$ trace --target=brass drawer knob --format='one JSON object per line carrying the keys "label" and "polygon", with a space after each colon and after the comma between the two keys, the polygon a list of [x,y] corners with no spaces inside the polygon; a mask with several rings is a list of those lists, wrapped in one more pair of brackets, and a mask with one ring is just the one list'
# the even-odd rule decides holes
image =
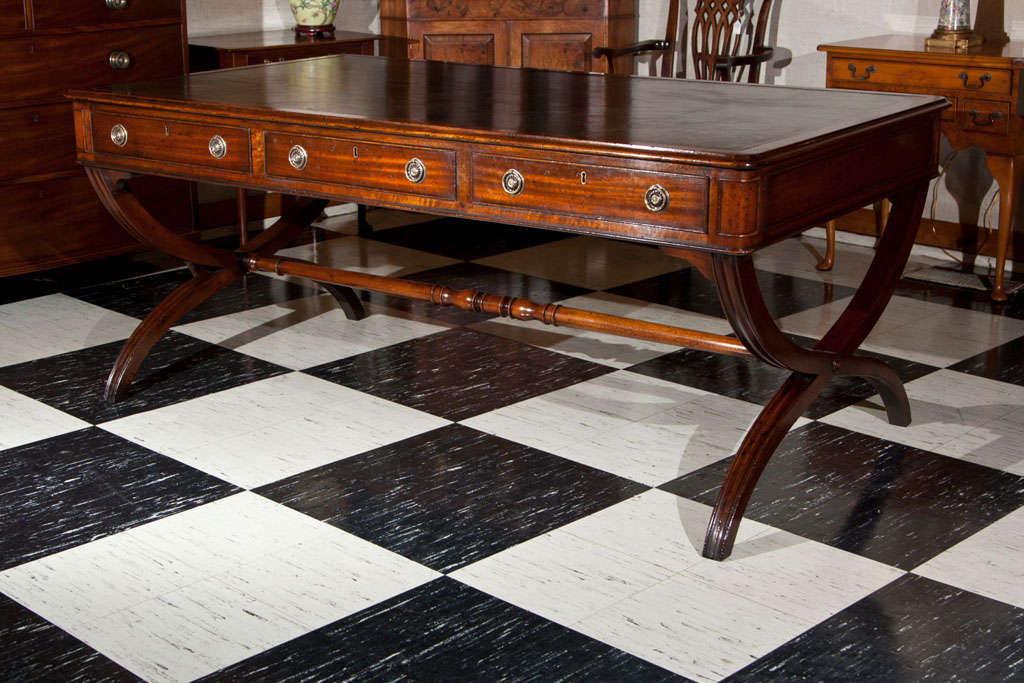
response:
{"label": "brass drawer knob", "polygon": [[502,177],[502,187],[505,192],[511,196],[517,196],[523,192],[525,185],[525,180],[521,173],[515,169],[508,169]]}
{"label": "brass drawer knob", "polygon": [[405,167],[405,175],[408,180],[415,184],[422,183],[426,176],[426,171],[425,164],[418,158],[413,158],[408,161]]}
{"label": "brass drawer knob", "polygon": [[291,166],[297,170],[303,170],[306,166],[308,162],[308,156],[306,151],[301,145],[294,145],[289,151],[288,156],[288,160]]}
{"label": "brass drawer knob", "polygon": [[644,202],[647,209],[655,213],[663,211],[669,204],[670,197],[668,192],[664,187],[659,184],[654,184],[647,189],[644,198]]}
{"label": "brass drawer knob", "polygon": [[117,147],[123,147],[126,145],[128,138],[128,134],[126,128],[121,124],[116,124],[111,128],[110,135],[111,140]]}
{"label": "brass drawer knob", "polygon": [[226,156],[227,150],[227,144],[223,137],[219,135],[214,135],[209,142],[208,148],[212,157],[216,159],[222,159]]}
{"label": "brass drawer knob", "polygon": [[105,4],[108,9],[113,10],[120,10],[125,9],[128,3],[128,0],[105,0]]}
{"label": "brass drawer knob", "polygon": [[132,64],[132,58],[128,53],[122,50],[116,50],[109,53],[108,58],[108,62],[111,68],[117,70],[127,70]]}

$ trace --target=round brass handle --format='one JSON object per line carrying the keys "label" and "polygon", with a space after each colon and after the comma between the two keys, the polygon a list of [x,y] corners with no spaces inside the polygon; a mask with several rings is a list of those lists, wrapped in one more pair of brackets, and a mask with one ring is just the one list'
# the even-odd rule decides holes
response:
{"label": "round brass handle", "polygon": [[525,185],[525,180],[521,173],[515,169],[508,169],[502,177],[502,187],[505,192],[511,196],[517,196],[523,192]]}
{"label": "round brass handle", "polygon": [[306,166],[308,162],[308,156],[306,151],[301,145],[294,145],[289,151],[288,156],[288,160],[291,166],[297,170],[303,170]]}
{"label": "round brass handle", "polygon": [[121,124],[116,124],[111,128],[110,135],[111,140],[117,147],[123,147],[126,145],[128,138],[128,134],[126,128]]}
{"label": "round brass handle", "polygon": [[209,142],[208,148],[212,157],[216,159],[222,159],[226,156],[227,150],[227,144],[223,137],[219,135],[214,135]]}
{"label": "round brass handle", "polygon": [[415,184],[421,183],[426,178],[426,168],[423,162],[418,158],[413,158],[408,161],[405,167],[405,175],[408,180]]}
{"label": "round brass handle", "polygon": [[105,4],[108,9],[113,10],[120,10],[125,9],[128,3],[128,0],[105,0]]}
{"label": "round brass handle", "polygon": [[124,70],[129,68],[132,64],[132,58],[128,53],[122,50],[116,50],[109,53],[108,58],[108,62],[111,68],[117,70]]}
{"label": "round brass handle", "polygon": [[664,187],[659,184],[654,184],[647,189],[644,198],[644,202],[647,209],[655,213],[663,211],[669,204],[670,197],[668,192]]}

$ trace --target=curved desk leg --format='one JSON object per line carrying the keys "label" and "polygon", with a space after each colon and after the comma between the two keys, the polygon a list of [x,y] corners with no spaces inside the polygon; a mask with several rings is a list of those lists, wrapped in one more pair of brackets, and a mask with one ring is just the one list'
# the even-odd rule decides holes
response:
{"label": "curved desk leg", "polygon": [[212,274],[204,270],[197,270],[191,280],[184,282],[154,308],[133,332],[124,345],[107,379],[104,396],[107,401],[114,402],[123,398],[142,363],[158,340],[177,322],[186,314],[222,288],[240,279],[244,272],[240,270],[223,269]]}
{"label": "curved desk leg", "polygon": [[1005,264],[1012,235],[1017,190],[1024,175],[1024,157],[1000,156],[989,154],[987,158],[987,165],[999,187],[1000,211],[997,238],[997,255],[993,288],[991,294],[991,299],[996,302],[1005,302],[1008,297],[1005,290],[1004,279]]}
{"label": "curved desk leg", "polygon": [[835,261],[836,237],[837,228],[835,219],[826,222],[825,226],[826,232],[826,254],[816,266],[816,269],[820,271],[828,271],[832,269]]}
{"label": "curved desk leg", "polygon": [[836,375],[851,375],[869,378],[879,391],[886,405],[890,421],[902,425],[909,424],[909,403],[898,376],[881,361],[853,354],[878,321],[889,300],[909,256],[926,197],[928,185],[924,184],[894,196],[892,213],[873,260],[860,286],[846,309],[814,349],[805,349],[789,341],[770,317],[759,288],[750,256],[713,256],[714,275],[723,307],[736,333],[750,351],[764,362],[792,370],[792,374],[766,405],[749,430],[731,464],[713,510],[704,543],[703,556],[721,561],[731,553],[740,521],[759,478],[773,453],[795,421]]}

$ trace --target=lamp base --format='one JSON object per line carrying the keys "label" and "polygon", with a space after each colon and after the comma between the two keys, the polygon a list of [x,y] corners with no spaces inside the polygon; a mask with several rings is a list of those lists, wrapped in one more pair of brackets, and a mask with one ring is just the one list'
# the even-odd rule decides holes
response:
{"label": "lamp base", "polygon": [[335,32],[335,28],[333,24],[316,25],[314,26],[296,24],[295,30],[297,39],[314,40],[318,38],[333,38]]}
{"label": "lamp base", "polygon": [[983,38],[971,30],[953,31],[942,29],[936,29],[932,36],[926,39],[926,49],[940,51],[966,52],[972,47],[980,46],[983,42]]}

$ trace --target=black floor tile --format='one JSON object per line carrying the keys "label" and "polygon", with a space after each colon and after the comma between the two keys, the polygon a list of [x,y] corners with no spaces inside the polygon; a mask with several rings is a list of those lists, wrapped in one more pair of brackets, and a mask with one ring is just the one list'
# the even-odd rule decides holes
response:
{"label": "black floor tile", "polygon": [[[995,521],[1024,505],[1024,477],[819,423],[813,423],[790,432],[769,462],[755,490],[744,516],[909,571]],[[706,504],[713,504],[732,458],[728,458],[659,487]]]}
{"label": "black floor tile", "polygon": [[[717,287],[694,268],[688,268],[609,290],[611,293],[718,317],[725,318],[725,314],[720,304]],[[852,295],[856,289],[843,286],[765,271],[757,271],[757,276],[769,313],[776,319],[816,307]]]}
{"label": "black floor tile", "polygon": [[255,490],[260,494],[361,537],[439,571],[451,571],[645,491],[647,487],[606,472],[459,425],[451,425],[306,472]]}
{"label": "black floor tile", "polygon": [[463,260],[473,260],[501,253],[539,245],[567,238],[570,234],[500,224],[453,218],[441,218],[436,220],[372,232],[368,237],[380,241]]}
{"label": "black floor tile", "polygon": [[84,543],[238,492],[237,487],[191,467],[97,428],[89,428],[0,452],[0,566],[1,570]]}
{"label": "black floor tile", "polygon": [[[628,368],[630,371],[759,404],[764,405],[781,386],[791,372],[771,366],[755,359],[746,359],[690,349],[684,349],[660,356]],[[807,417],[817,419],[869,398],[877,393],[874,387],[869,381],[854,377],[835,377],[803,414]],[[877,358],[886,362],[899,374],[904,383],[934,372],[937,368],[903,359],[860,350],[859,355]],[[810,348],[817,342],[813,339],[789,335],[799,345]]]}
{"label": "black floor tile", "polygon": [[102,681],[140,681],[137,677],[67,633],[0,593],[0,641],[3,645],[3,654],[0,658],[0,680],[10,683],[37,681],[60,681],[68,683]]}
{"label": "black floor tile", "polygon": [[978,376],[1024,386],[1024,336],[962,361],[951,366],[950,369]]}
{"label": "black floor tile", "polygon": [[169,332],[153,349],[143,364],[126,397],[113,405],[102,398],[106,380],[124,342],[119,341],[18,364],[0,367],[0,384],[94,424],[168,405],[291,371],[285,368],[181,334]]}
{"label": "black floor tile", "polygon": [[283,682],[320,681],[680,681],[687,680],[640,659],[444,577],[248,659],[200,680],[209,681],[261,680]]}
{"label": "black floor tile", "polygon": [[466,329],[458,328],[423,337],[304,370],[308,374],[368,393],[448,419],[458,421],[611,372],[613,368],[581,360],[514,341]]}
{"label": "black floor tile", "polygon": [[1024,610],[915,575],[905,575],[780,647],[727,679],[731,683],[746,681],[884,681],[891,683],[926,681],[956,681],[992,683],[1024,680]]}
{"label": "black floor tile", "polygon": [[[175,324],[184,324],[307,296],[316,295],[320,290],[314,285],[305,285],[257,274],[248,274],[239,282],[225,287],[187,314]],[[145,277],[111,283],[73,289],[68,294],[93,304],[107,308],[132,317],[143,318],[175,289],[193,276],[184,268]]]}

